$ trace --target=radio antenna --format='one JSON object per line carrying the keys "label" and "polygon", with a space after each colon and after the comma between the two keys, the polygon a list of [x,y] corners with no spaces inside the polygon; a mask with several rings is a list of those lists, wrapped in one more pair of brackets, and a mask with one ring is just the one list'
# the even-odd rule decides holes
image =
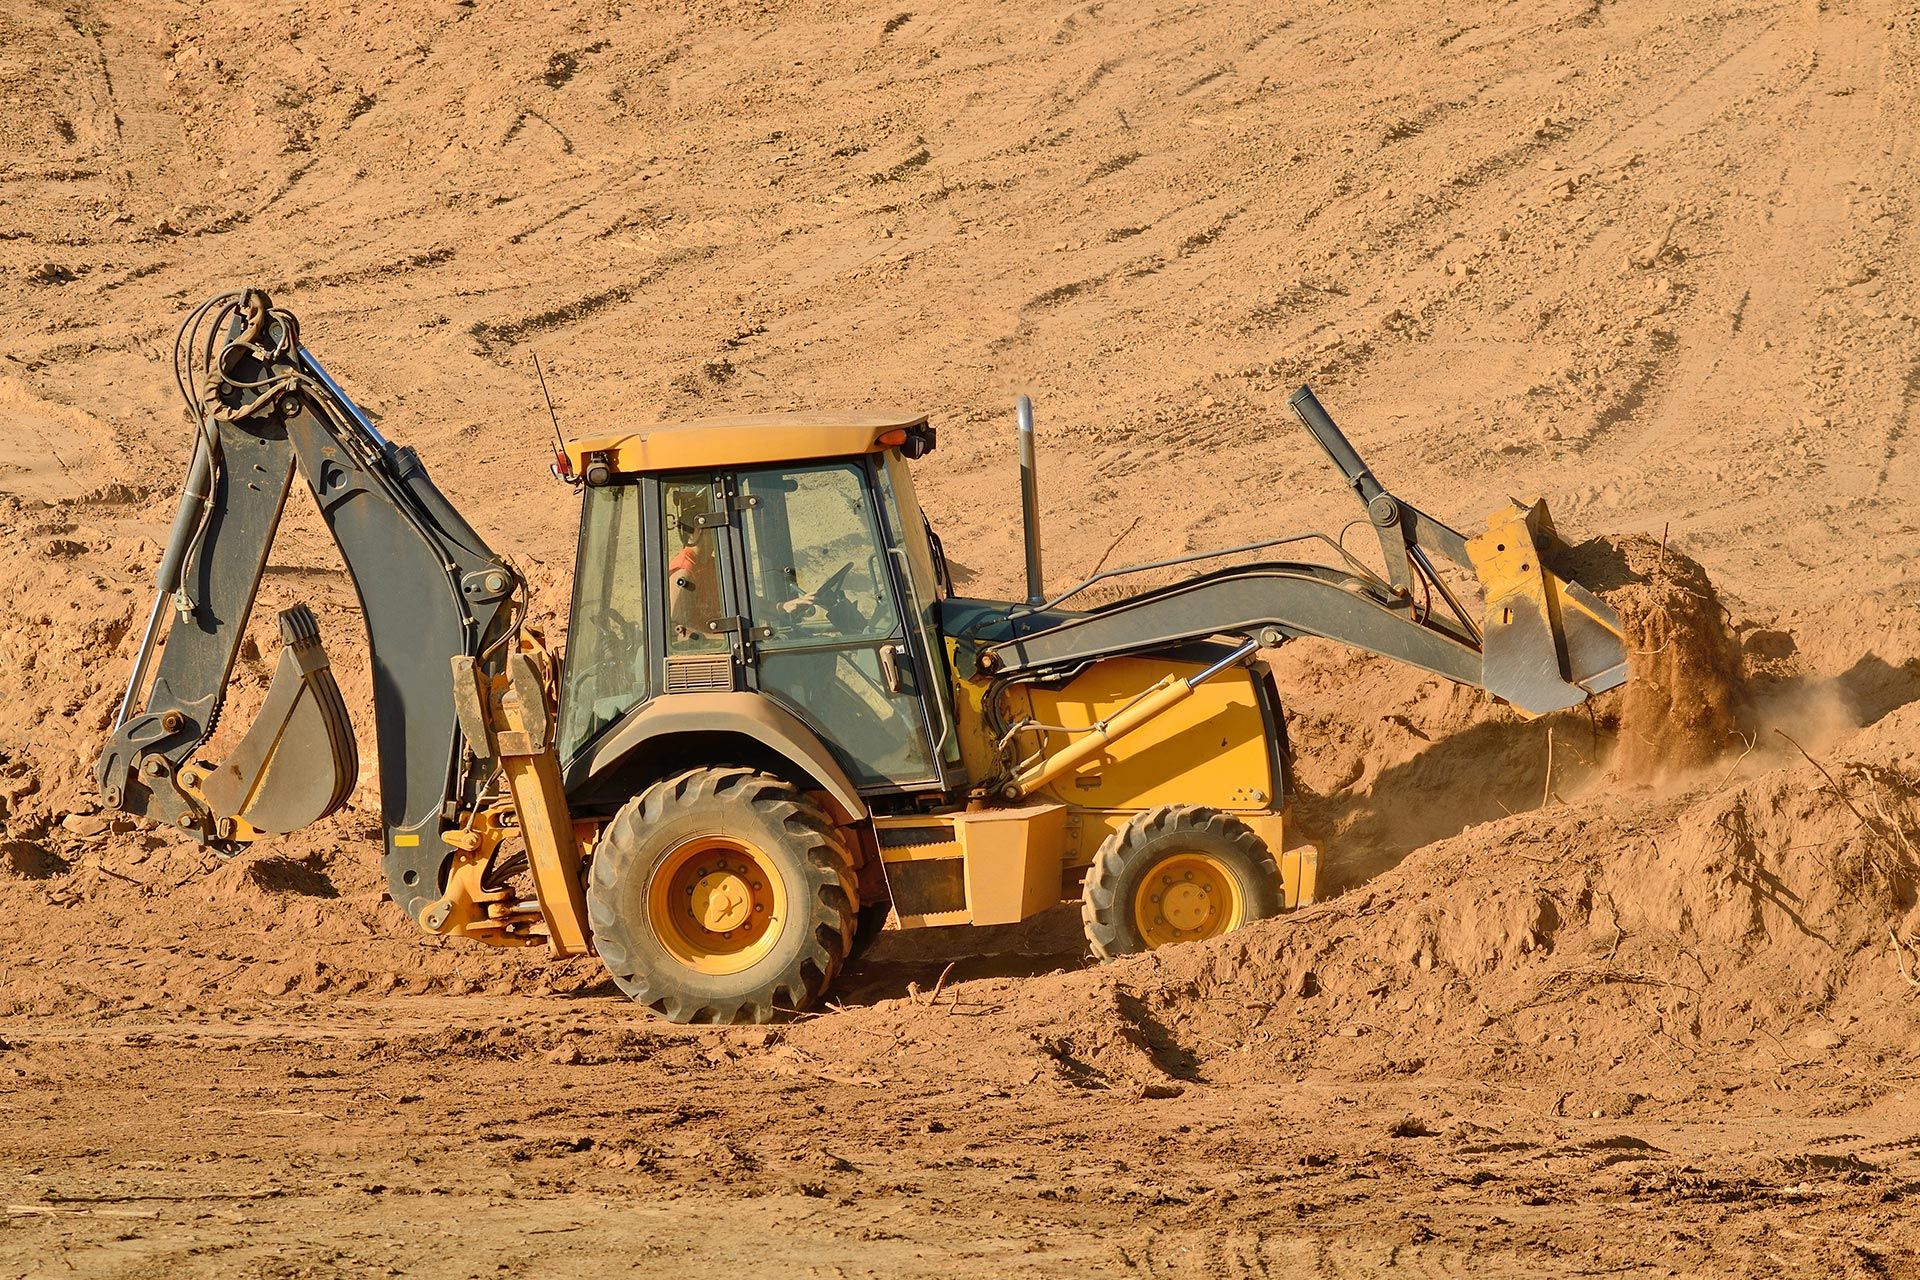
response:
{"label": "radio antenna", "polygon": [[565,441],[559,426],[557,416],[537,352],[530,350],[533,365],[554,430],[556,445],[550,469],[555,478],[570,485],[577,485],[579,481],[574,474],[566,452]]}
{"label": "radio antenna", "polygon": [[547,386],[537,352],[529,350],[549,416],[552,422],[556,440],[557,452],[564,453],[565,443],[557,419],[557,414]]}

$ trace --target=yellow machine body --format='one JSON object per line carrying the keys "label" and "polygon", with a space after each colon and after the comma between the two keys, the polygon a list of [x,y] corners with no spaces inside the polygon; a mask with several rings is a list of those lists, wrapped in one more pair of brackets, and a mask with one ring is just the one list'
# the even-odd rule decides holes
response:
{"label": "yellow machine body", "polygon": [[[1046,785],[1045,792],[1061,802],[1086,811],[1132,812],[1171,803],[1203,805],[1231,812],[1260,812],[1272,801],[1276,785],[1264,718],[1253,688],[1254,674],[1242,666],[1195,687],[1188,696],[1124,738],[1108,744],[1078,768]],[[1203,665],[1139,657],[1119,657],[1098,662],[1061,689],[1026,684],[1008,689],[1002,715],[1007,720],[1031,719],[1035,724],[1080,727],[1105,722],[1166,676],[1191,676]],[[1064,747],[1073,735],[1034,729],[1022,736],[1022,755]]]}
{"label": "yellow machine body", "polygon": [[[1079,894],[1079,882],[1105,840],[1141,812],[1169,804],[1200,805],[1230,813],[1251,827],[1274,854],[1281,870],[1284,906],[1291,909],[1314,901],[1320,852],[1290,831],[1283,799],[1274,807],[1283,774],[1255,685],[1259,670],[1240,666],[1192,688],[1189,694],[1050,782],[1017,808],[974,808],[959,813],[874,818],[877,841],[898,927],[1007,924],[1025,919]],[[1056,753],[1078,736],[1060,731],[1105,723],[1169,677],[1190,677],[1205,664],[1128,656],[1097,662],[1062,687],[1022,686],[1004,692],[1000,720],[1033,722],[1017,736],[1021,756]],[[993,773],[1001,759],[984,707],[991,683],[979,677],[957,681],[955,707],[963,758],[975,777]]]}
{"label": "yellow machine body", "polygon": [[874,818],[883,870],[895,908],[895,923],[902,928],[968,924],[979,925],[1010,924],[1031,917],[1058,903],[1062,897],[1062,855],[1067,846],[1068,811],[1056,803],[1013,808],[979,809],[941,815]]}

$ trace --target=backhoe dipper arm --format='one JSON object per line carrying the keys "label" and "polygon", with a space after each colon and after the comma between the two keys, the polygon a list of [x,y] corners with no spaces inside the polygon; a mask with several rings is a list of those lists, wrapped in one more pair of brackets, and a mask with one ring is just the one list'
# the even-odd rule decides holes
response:
{"label": "backhoe dipper arm", "polygon": [[[412,449],[388,443],[299,342],[298,322],[256,289],[215,298],[188,317],[176,349],[176,374],[200,427],[187,483],[159,575],[158,594],[114,732],[97,772],[108,805],[179,826],[227,852],[262,832],[292,830],[336,809],[350,791],[356,766],[351,733],[310,613],[301,605],[282,614],[284,653],[260,720],[222,765],[210,767],[192,759],[213,732],[296,466],[316,500],[352,578],[364,616],[372,668],[387,876],[392,897],[416,918],[441,896],[451,848],[442,835],[472,808],[485,778],[468,766],[449,681],[449,660],[464,655],[495,675],[504,670],[523,584],[433,485]],[[154,664],[161,618],[174,615]],[[143,704],[140,691],[150,666],[155,672]]]}
{"label": "backhoe dipper arm", "polygon": [[1431,551],[1470,573],[1474,567],[1464,535],[1389,492],[1382,486],[1308,386],[1303,385],[1289,396],[1289,406],[1360,499],[1377,534],[1390,581],[1402,594],[1413,590],[1416,569],[1424,583],[1438,592],[1468,632],[1476,631],[1471,618],[1435,570],[1427,554]]}

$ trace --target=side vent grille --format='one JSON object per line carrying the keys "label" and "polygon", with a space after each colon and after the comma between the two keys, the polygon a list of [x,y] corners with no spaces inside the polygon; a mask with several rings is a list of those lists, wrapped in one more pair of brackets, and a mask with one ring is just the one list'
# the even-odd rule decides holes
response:
{"label": "side vent grille", "polygon": [[705,655],[667,658],[666,691],[672,693],[722,692],[731,691],[734,685],[732,657],[725,653],[716,655]]}

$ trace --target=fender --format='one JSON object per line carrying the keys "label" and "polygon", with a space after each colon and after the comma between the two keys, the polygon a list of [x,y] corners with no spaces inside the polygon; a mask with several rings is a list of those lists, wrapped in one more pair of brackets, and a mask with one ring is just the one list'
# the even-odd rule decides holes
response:
{"label": "fender", "polygon": [[707,693],[678,693],[657,697],[625,716],[568,769],[568,792],[576,794],[590,790],[595,782],[607,778],[649,744],[673,739],[716,734],[748,738],[801,771],[829,796],[836,820],[843,824],[865,819],[869,813],[854,784],[817,735],[798,718],[761,693],[736,691]]}

